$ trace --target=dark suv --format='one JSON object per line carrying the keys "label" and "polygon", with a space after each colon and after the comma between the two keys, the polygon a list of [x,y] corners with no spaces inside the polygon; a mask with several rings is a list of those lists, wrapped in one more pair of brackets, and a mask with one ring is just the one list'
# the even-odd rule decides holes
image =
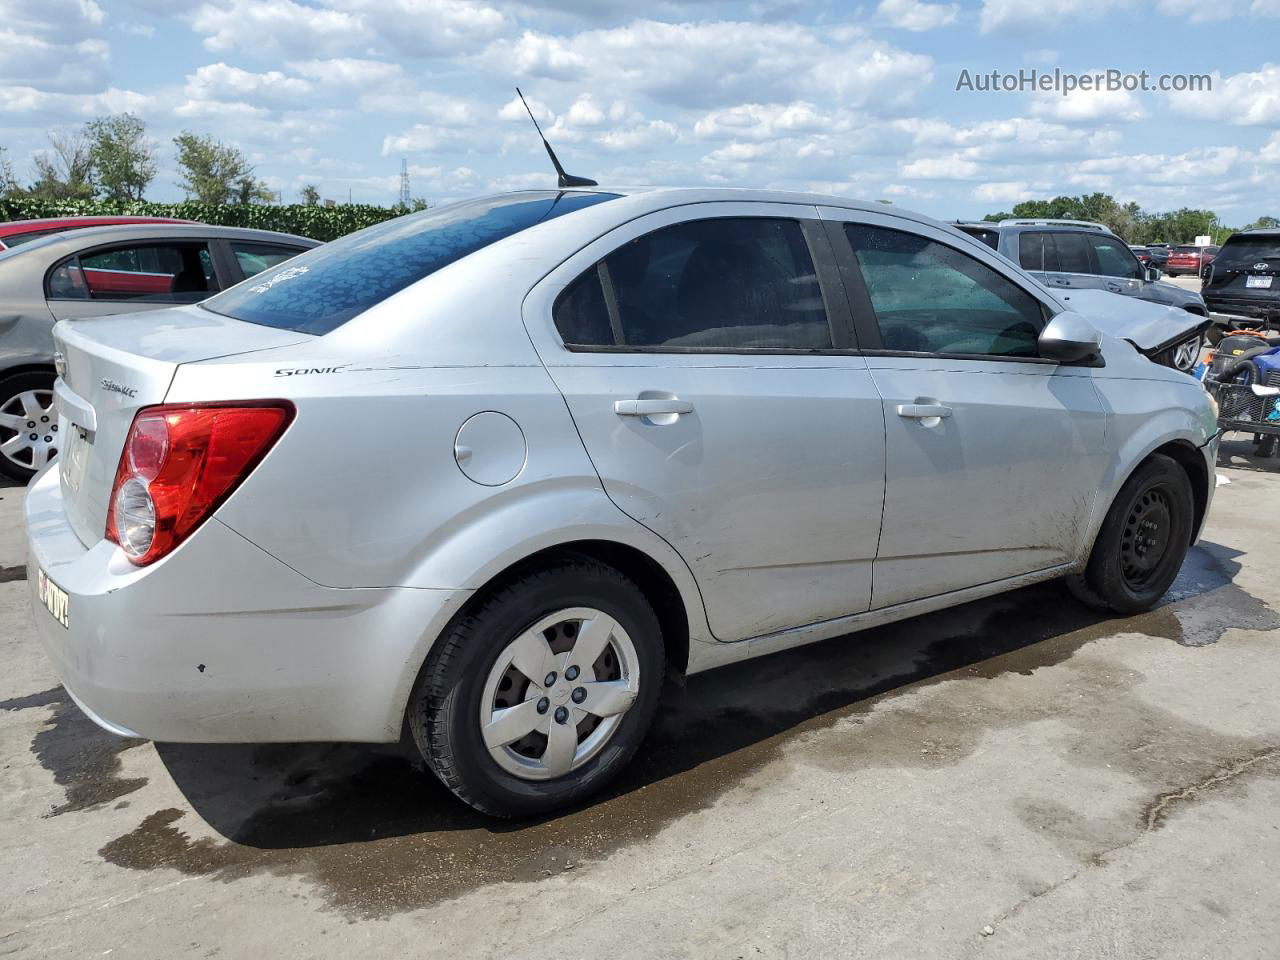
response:
{"label": "dark suv", "polygon": [[1217,326],[1258,326],[1268,324],[1274,328],[1280,326],[1280,229],[1259,229],[1240,232],[1229,237],[1211,263],[1205,268],[1202,292]]}
{"label": "dark suv", "polygon": [[[1083,221],[1055,219],[1011,219],[998,222],[956,222],[957,228],[975,237],[1016,263],[1050,289],[1099,289],[1181,309],[1207,318],[1209,312],[1200,293],[1160,280],[1161,270],[1143,266],[1128,245],[1102,224]],[[1200,343],[1198,338],[1194,343],[1181,344],[1167,360],[1169,364],[1185,371],[1193,369],[1198,360]]]}

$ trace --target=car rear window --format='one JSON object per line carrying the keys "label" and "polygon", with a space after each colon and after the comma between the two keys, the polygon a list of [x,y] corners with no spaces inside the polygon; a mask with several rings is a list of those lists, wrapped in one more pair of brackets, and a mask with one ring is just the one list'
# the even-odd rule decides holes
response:
{"label": "car rear window", "polygon": [[1253,269],[1257,263],[1265,263],[1267,269],[1280,269],[1280,235],[1262,235],[1264,236],[1234,237],[1227,240],[1215,257],[1214,266],[1215,271],[1228,269],[1243,270]]}
{"label": "car rear window", "polygon": [[314,249],[264,272],[203,303],[214,312],[249,322],[316,335],[326,334],[373,306],[428,275],[491,244],[547,220],[616,198],[619,194],[533,191],[457,203],[378,224]]}

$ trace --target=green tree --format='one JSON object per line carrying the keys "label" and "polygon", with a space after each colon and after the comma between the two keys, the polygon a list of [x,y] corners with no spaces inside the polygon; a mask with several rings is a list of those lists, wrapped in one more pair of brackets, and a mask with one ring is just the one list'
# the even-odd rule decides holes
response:
{"label": "green tree", "polygon": [[9,195],[14,192],[16,185],[14,178],[12,165],[8,158],[8,153],[6,148],[0,146],[0,197],[4,197]]}
{"label": "green tree", "polygon": [[307,206],[315,206],[319,205],[321,198],[319,190],[315,185],[307,184],[301,189],[300,194],[303,204]]}
{"label": "green tree", "polygon": [[93,182],[99,195],[105,199],[121,202],[141,201],[145,190],[156,174],[153,150],[145,135],[146,125],[140,118],[128,113],[94,119],[86,125]]}
{"label": "green tree", "polygon": [[253,167],[237,148],[224,144],[210,136],[201,136],[185,131],[173,140],[177,148],[177,161],[182,173],[180,185],[187,195],[203,203],[218,205],[226,204],[244,195],[243,182],[249,182],[248,197],[253,195]]}
{"label": "green tree", "polygon": [[49,133],[50,149],[36,155],[33,159],[37,179],[30,189],[31,195],[38,198],[57,200],[78,199],[90,199],[94,191],[90,180],[92,169],[89,144],[82,131]]}
{"label": "green tree", "polygon": [[262,182],[247,174],[236,180],[233,192],[234,202],[241,204],[274,202],[276,195]]}

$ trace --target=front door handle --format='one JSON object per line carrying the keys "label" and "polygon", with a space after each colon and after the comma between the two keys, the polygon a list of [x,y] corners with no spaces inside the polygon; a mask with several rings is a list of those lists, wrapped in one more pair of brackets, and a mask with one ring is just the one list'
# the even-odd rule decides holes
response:
{"label": "front door handle", "polygon": [[614,404],[615,412],[621,416],[637,416],[676,415],[693,413],[693,403],[675,398],[657,398],[649,399],[617,400]]}
{"label": "front door handle", "polygon": [[897,414],[901,417],[922,420],[936,418],[949,418],[952,414],[952,408],[941,404],[927,404],[920,403],[916,404],[901,404],[897,406]]}

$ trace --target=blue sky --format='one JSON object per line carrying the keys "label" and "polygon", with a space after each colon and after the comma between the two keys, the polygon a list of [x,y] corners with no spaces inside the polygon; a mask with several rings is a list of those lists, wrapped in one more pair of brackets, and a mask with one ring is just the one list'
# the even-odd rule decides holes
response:
{"label": "blue sky", "polygon": [[[186,4],[147,0],[0,0],[0,141],[22,178],[50,132],[102,114],[130,110],[147,120],[161,170],[148,199],[179,199],[170,139],[182,129],[211,134],[242,147],[268,185],[293,201],[303,184],[316,183],[325,197],[389,203],[397,197],[402,158],[410,164],[413,193],[433,203],[502,189],[551,185],[546,159],[513,95],[521,85],[569,170],[615,184],[721,184],[780,187],[886,200],[945,218],[979,216],[1023,199],[1102,190],[1155,211],[1187,206],[1213,208],[1231,225],[1280,213],[1280,0],[967,0],[953,3],[892,0],[855,5],[695,0],[643,4],[560,0],[210,0]],[[984,93],[955,90],[959,74],[1055,69],[1213,75],[1210,93]]]}

